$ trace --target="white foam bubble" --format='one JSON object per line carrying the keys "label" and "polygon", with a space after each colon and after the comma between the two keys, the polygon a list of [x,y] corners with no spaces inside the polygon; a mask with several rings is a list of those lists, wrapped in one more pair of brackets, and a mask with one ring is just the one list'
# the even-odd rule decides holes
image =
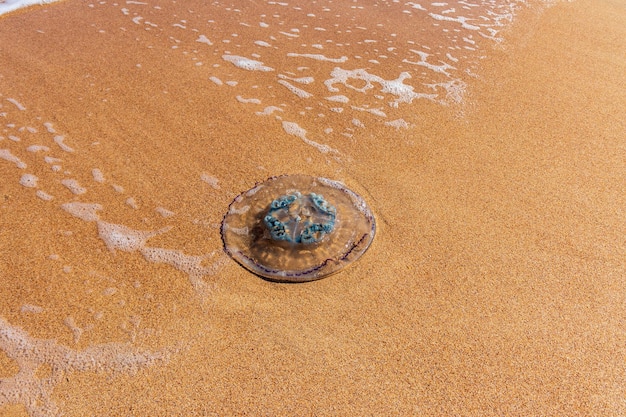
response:
{"label": "white foam bubble", "polygon": [[261,100],[260,100],[256,98],[245,98],[239,95],[237,95],[236,98],[240,103],[244,103],[244,104],[248,103],[257,104],[261,104]]}
{"label": "white foam bubble", "polygon": [[218,77],[212,76],[208,78],[217,85],[223,85],[223,83]]}
{"label": "white foam bubble", "polygon": [[274,106],[268,106],[267,108],[266,106],[262,112],[257,112],[254,114],[262,116],[270,115],[275,111],[279,111],[283,112],[283,111],[280,107]]}
{"label": "white foam bubble", "polygon": [[[209,294],[210,288],[202,278],[207,275],[214,275],[224,263],[228,262],[228,258],[220,251],[216,251],[206,255],[185,255],[182,251],[162,248],[149,247],[141,248],[141,252],[146,260],[150,262],[168,264],[180,271],[188,275],[190,281],[196,293],[205,300]],[[209,260],[217,255],[217,259],[211,264],[205,265]]]}
{"label": "white foam bubble", "polygon": [[407,2],[406,5],[408,5],[415,9],[425,11],[428,9],[426,9],[422,6],[419,4],[412,2]]}
{"label": "white foam bubble", "polygon": [[433,13],[429,13],[429,16],[437,20],[442,21],[446,21],[460,23],[463,28],[470,30],[479,30],[481,26],[472,25],[467,22],[468,18],[461,16],[455,18],[438,14]]}
{"label": "white foam bubble", "polygon": [[429,54],[418,50],[410,49],[410,51],[416,54],[420,57],[420,61],[411,61],[407,59],[403,59],[402,63],[403,62],[415,65],[422,66],[431,70],[435,72],[450,76],[449,70],[457,69],[446,62],[440,61],[442,63],[439,65],[432,64],[427,61]]}
{"label": "white foam bubble", "polygon": [[272,45],[267,42],[259,40],[257,40],[253,43],[259,46],[266,47],[272,47],[270,46]]}
{"label": "white foam bubble", "polygon": [[318,143],[314,141],[310,140],[306,137],[307,131],[294,122],[283,121],[282,126],[286,133],[298,137],[306,143],[318,149],[322,153],[330,153],[328,152],[336,153],[340,152],[334,149],[327,145]]}
{"label": "white foam bubble", "polygon": [[61,204],[61,208],[73,216],[88,222],[98,221],[100,218],[96,212],[103,209],[102,205],[95,203],[69,202],[62,205]]}
{"label": "white foam bubble", "polygon": [[443,88],[446,92],[446,99],[439,101],[443,104],[456,103],[462,102],[464,96],[467,88],[467,84],[459,79],[454,79],[449,81],[440,83],[430,84],[426,85],[436,90],[439,87]]}
{"label": "white foam bubble", "polygon": [[459,60],[460,59],[456,58],[449,53],[446,53],[446,57],[452,61],[454,62],[458,62]]}
{"label": "white foam bubble", "polygon": [[332,96],[326,97],[326,100],[334,102],[347,103],[349,102],[349,98],[344,95],[336,95]]}
{"label": "white foam bubble", "polygon": [[50,148],[46,146],[40,145],[32,145],[26,148],[27,151],[35,153],[40,151],[44,151],[46,152],[50,150]]}
{"label": "white foam bubble", "polygon": [[136,201],[133,197],[128,197],[125,201],[125,203],[129,206],[134,209],[139,209],[139,206]]}
{"label": "white foam bubble", "polygon": [[38,177],[32,174],[23,174],[19,182],[22,186],[29,188],[36,188],[37,186]]}
{"label": "white foam bubble", "polygon": [[[336,66],[331,73],[331,78],[324,82],[330,92],[340,92],[335,84],[339,83],[348,88],[364,93],[374,88],[373,83],[377,83],[382,87],[380,91],[383,93],[390,93],[398,98],[392,103],[395,107],[400,103],[410,103],[417,98],[425,98],[432,99],[436,98],[436,94],[432,94],[416,93],[413,86],[404,84],[404,80],[411,78],[411,75],[407,72],[402,72],[396,80],[386,80],[379,76],[371,74],[364,69],[345,70]],[[365,83],[362,87],[357,87],[349,83],[352,80],[359,80]]]}
{"label": "white foam bubble", "polygon": [[51,201],[54,197],[51,195],[41,190],[37,190],[36,195],[39,198],[45,201]]}
{"label": "white foam bubble", "polygon": [[43,124],[46,128],[49,133],[56,133],[56,131],[53,127],[53,124],[50,122],[44,122]]}
{"label": "white foam bubble", "polygon": [[20,138],[14,135],[8,135],[8,139],[12,140],[14,142],[20,142],[21,140]]}
{"label": "white foam bubble", "polygon": [[285,79],[293,81],[300,84],[306,84],[304,85],[310,84],[314,82],[314,78],[312,77],[300,77],[296,78],[287,76],[283,74],[279,74],[278,77],[281,79]]}
{"label": "white foam bubble", "polygon": [[75,344],[78,343],[82,335],[84,330],[76,324],[75,319],[74,321],[73,317],[69,316],[64,320],[64,324],[69,328],[73,335]]}
{"label": "white foam bubble", "polygon": [[111,296],[117,293],[118,291],[118,289],[114,287],[110,287],[105,289],[101,293],[106,296]]}
{"label": "white foam bubble", "polygon": [[288,37],[293,38],[297,38],[300,36],[294,33],[292,33],[281,31],[277,32]]}
{"label": "white foam bubble", "polygon": [[213,272],[213,267],[206,267],[202,265],[203,261],[209,258],[205,255],[200,255],[196,256],[184,254],[182,251],[162,248],[146,247],[141,250],[141,252],[147,261],[158,263],[166,263],[187,274],[191,275],[202,276]]}
{"label": "white foam bubble", "polygon": [[201,176],[201,180],[208,184],[213,188],[217,190],[221,189],[220,188],[218,179],[206,173],[202,173]]}
{"label": "white foam bubble", "polygon": [[386,113],[381,110],[383,109],[377,108],[369,108],[354,106],[350,107],[354,110],[367,112],[380,117],[387,117]]}
{"label": "white foam bubble", "polygon": [[204,35],[200,35],[196,41],[197,42],[203,43],[209,45],[213,45],[213,43]]}
{"label": "white foam bubble", "polygon": [[288,90],[296,95],[301,98],[305,99],[309,98],[313,96],[312,94],[295,86],[287,81],[282,79],[277,80],[277,82],[288,89]]}
{"label": "white foam bubble", "polygon": [[[340,83],[351,89],[364,93],[368,90],[374,88],[371,81],[378,81],[383,79],[379,77],[371,74],[369,74],[365,69],[347,70],[337,67],[331,72],[331,78],[324,81],[324,83],[330,92],[340,92],[339,88],[335,87],[335,84]],[[357,79],[365,82],[365,85],[361,87],[356,87],[347,82],[352,79]]]}
{"label": "white foam bubble", "polygon": [[87,192],[87,189],[83,187],[79,184],[77,180],[73,179],[64,179],[60,181],[64,186],[74,194],[77,195],[81,195]]}
{"label": "white foam bubble", "polygon": [[104,175],[103,174],[101,170],[97,168],[93,168],[95,169],[92,169],[92,174],[94,181],[98,182],[99,183],[104,183],[105,181]]}
{"label": "white foam bubble", "polygon": [[154,209],[156,210],[155,211],[163,217],[166,218],[174,216],[175,214],[174,212],[167,209],[163,207],[158,207]]}
{"label": "white foam bubble", "polygon": [[62,159],[49,156],[45,156],[44,159],[45,162],[49,164],[53,164],[58,162],[62,162]]}
{"label": "white foam bubble", "polygon": [[[6,0],[2,3],[0,3],[0,14],[6,13],[8,11],[3,11],[6,9],[11,7],[11,5],[20,4],[21,2],[22,6],[17,6],[19,7],[23,7],[23,5],[28,5],[28,0],[22,0],[18,1],[12,0]],[[27,110],[25,109],[27,108],[20,103],[20,102],[15,99],[11,98],[9,98],[5,99],[14,105],[21,111]]]}
{"label": "white foam bubble", "polygon": [[60,135],[58,135],[54,137],[54,140],[61,149],[67,152],[74,152],[74,149],[64,143],[64,136]]}
{"label": "white foam bubble", "polygon": [[409,123],[407,123],[404,119],[400,118],[395,120],[386,122],[385,123],[386,127],[387,126],[393,127],[397,129],[403,128],[406,129],[410,127]]}
{"label": "white foam bubble", "polygon": [[23,162],[16,156],[11,153],[10,150],[6,149],[0,149],[0,159],[3,159],[9,162],[11,162],[15,164],[18,168],[23,169],[27,167],[27,165]]}
{"label": "white foam bubble", "polygon": [[304,54],[292,53],[288,53],[287,56],[290,57],[300,57],[312,59],[320,61],[323,61],[337,63],[342,63],[347,61],[348,57],[347,56],[343,56],[339,58],[329,58],[321,54]]}
{"label": "white foam bubble", "polygon": [[381,92],[385,93],[389,93],[398,97],[395,102],[396,104],[401,102],[410,103],[417,98],[428,98],[433,99],[437,96],[414,92],[414,87],[409,85],[404,84],[403,80],[411,78],[410,74],[407,72],[402,72],[398,78],[394,80],[383,80],[379,83],[383,86]]}
{"label": "white foam bubble", "polygon": [[365,128],[365,126],[363,122],[356,118],[353,118],[352,120],[352,124],[357,127],[364,128]]}
{"label": "white foam bubble", "polygon": [[102,221],[98,221],[98,230],[100,238],[103,240],[109,250],[113,252],[117,249],[122,251],[129,252],[135,251],[141,249],[145,244],[148,239],[155,236],[166,232],[172,228],[168,227],[155,231],[142,231],[132,229],[123,225],[114,224]]}
{"label": "white foam bubble", "polygon": [[274,71],[274,69],[270,67],[266,66],[262,62],[250,59],[245,57],[234,55],[222,55],[222,59],[226,61],[230,62],[237,67],[243,69],[253,71],[261,71],[265,72]]}
{"label": "white foam bubble", "polygon": [[31,313],[38,314],[43,312],[44,310],[42,307],[30,304],[25,304],[21,306],[20,311],[22,313]]}

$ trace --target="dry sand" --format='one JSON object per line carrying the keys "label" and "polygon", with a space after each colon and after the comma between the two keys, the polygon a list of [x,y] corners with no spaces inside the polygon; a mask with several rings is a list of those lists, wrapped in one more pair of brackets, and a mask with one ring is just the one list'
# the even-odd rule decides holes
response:
{"label": "dry sand", "polygon": [[[367,129],[328,144],[339,152],[324,154],[282,130],[280,123],[266,123],[233,98],[232,91],[207,82],[207,73],[190,73],[189,60],[175,50],[168,31],[137,46],[138,32],[119,28],[130,23],[118,10],[104,11],[71,1],[0,18],[0,84],[2,125],[36,126],[37,133],[22,131],[19,144],[0,131],[0,149],[11,149],[28,165],[26,169],[0,159],[0,379],[0,405],[0,415],[29,415],[194,416],[230,415],[611,416],[626,415],[626,113],[626,11],[621,0],[583,0],[558,4],[540,15],[527,9],[510,29],[504,44],[490,51],[478,78],[470,82],[464,105],[443,106],[420,99],[403,112],[412,129],[388,129],[363,116]],[[295,285],[273,284],[252,275],[222,253],[218,225],[232,197],[270,175],[299,172],[341,180],[366,199],[377,216],[379,231],[370,250],[349,269],[320,281]],[[58,207],[71,200],[101,204],[100,221],[140,230],[172,229],[149,239],[149,247],[172,248],[190,255],[208,254],[201,264],[207,269],[190,274],[163,263],[149,263],[139,251],[108,251],[94,221],[82,221]],[[71,195],[40,153],[22,152],[31,142],[49,146],[64,174],[87,188],[85,195]],[[56,198],[46,202],[18,183],[25,172],[39,177],[38,187]],[[308,113],[298,121],[308,131],[319,121]],[[51,138],[59,134],[75,152],[64,152]],[[87,348],[98,364],[89,365],[77,356]],[[105,182],[93,181],[92,168],[101,169]],[[219,180],[214,186],[200,180],[201,172]],[[171,218],[157,214],[155,206],[176,212]],[[21,396],[6,398],[10,383]],[[51,122],[56,133],[45,132],[44,122]],[[239,86],[256,82],[242,76]]]}

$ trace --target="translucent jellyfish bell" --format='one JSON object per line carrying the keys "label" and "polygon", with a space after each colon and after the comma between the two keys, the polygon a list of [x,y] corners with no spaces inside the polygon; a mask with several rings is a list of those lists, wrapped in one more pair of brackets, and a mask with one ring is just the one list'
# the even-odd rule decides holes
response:
{"label": "translucent jellyfish bell", "polygon": [[226,252],[239,263],[252,272],[273,281],[288,282],[302,282],[316,280],[337,272],[356,260],[367,250],[375,235],[375,218],[363,199],[340,183],[332,180],[301,175],[286,175],[271,178],[236,197],[230,205],[222,223],[221,233]]}

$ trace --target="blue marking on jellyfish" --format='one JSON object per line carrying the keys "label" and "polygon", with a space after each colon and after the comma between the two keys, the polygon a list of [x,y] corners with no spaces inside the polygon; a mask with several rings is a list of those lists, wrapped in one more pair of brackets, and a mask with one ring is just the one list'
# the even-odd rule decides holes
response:
{"label": "blue marking on jellyfish", "polygon": [[336,217],[336,209],[326,201],[322,195],[313,193],[302,195],[299,191],[292,194],[281,196],[272,201],[268,212],[264,219],[264,224],[268,229],[273,240],[306,245],[316,244],[323,240],[325,236],[331,233],[334,229]]}

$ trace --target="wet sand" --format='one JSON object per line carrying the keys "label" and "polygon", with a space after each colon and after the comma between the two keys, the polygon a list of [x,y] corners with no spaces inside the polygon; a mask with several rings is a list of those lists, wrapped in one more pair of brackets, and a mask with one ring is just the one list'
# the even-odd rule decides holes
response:
{"label": "wet sand", "polygon": [[[479,77],[469,80],[464,103],[444,106],[422,99],[397,111],[412,127],[404,129],[387,128],[365,113],[359,118],[367,128],[331,140],[317,133],[319,103],[297,117],[312,141],[327,144],[335,151],[324,153],[299,138],[287,135],[275,116],[294,121],[299,112],[290,105],[265,119],[248,110],[252,104],[233,100],[233,90],[208,81],[209,71],[190,72],[190,57],[176,50],[172,29],[152,38],[130,29],[129,20],[117,10],[105,11],[70,1],[0,19],[0,130],[0,149],[9,149],[26,167],[0,158],[0,406],[0,415],[233,415],[606,416],[626,414],[625,384],[626,246],[625,53],[626,11],[620,1],[580,1],[557,4],[541,13],[526,9],[481,63]],[[377,218],[378,231],[370,250],[352,267],[320,281],[294,285],[269,283],[251,274],[222,253],[219,225],[231,199],[260,180],[284,173],[305,173],[340,180],[366,200]],[[73,202],[100,204],[101,209],[85,208],[78,216],[59,206]],[[75,179],[87,192],[77,195],[61,183],[61,179]],[[257,78],[239,76],[238,87],[253,91]],[[36,189],[19,184],[26,173],[38,177]],[[287,89],[274,91],[277,101],[294,100]],[[199,34],[186,32],[175,36],[193,43]],[[160,262],[149,261],[149,249],[159,250]],[[342,115],[336,115],[328,124],[340,129]],[[38,189],[55,198],[48,202],[35,194]],[[84,23],[67,29],[68,16]],[[48,146],[48,151],[25,150],[35,144]],[[150,238],[136,231],[162,231]]]}

